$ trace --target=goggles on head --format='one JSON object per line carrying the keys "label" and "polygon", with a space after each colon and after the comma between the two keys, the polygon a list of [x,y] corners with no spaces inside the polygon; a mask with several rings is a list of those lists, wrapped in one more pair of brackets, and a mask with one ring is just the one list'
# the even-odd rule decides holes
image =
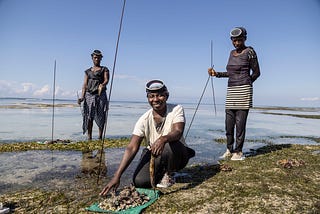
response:
{"label": "goggles on head", "polygon": [[153,80],[149,81],[146,85],[146,92],[149,93],[157,93],[168,92],[166,87],[162,81],[160,80]]}
{"label": "goggles on head", "polygon": [[241,27],[237,27],[233,29],[232,29],[230,33],[231,38],[242,37],[246,37],[247,33],[245,29],[246,28]]}

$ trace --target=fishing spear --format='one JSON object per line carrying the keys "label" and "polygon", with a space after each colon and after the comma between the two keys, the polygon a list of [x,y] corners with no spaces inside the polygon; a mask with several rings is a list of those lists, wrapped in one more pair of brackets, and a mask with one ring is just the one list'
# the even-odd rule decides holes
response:
{"label": "fishing spear", "polygon": [[[110,82],[109,97],[109,101],[107,104],[107,109],[109,109],[109,104],[111,100],[111,94],[113,86],[113,82],[115,70],[115,68],[117,60],[118,50],[120,39],[122,27],[123,19],[125,10],[126,0],[123,1],[121,16],[118,33],[116,45],[114,60],[113,65],[111,78]],[[108,114],[109,110],[107,110],[105,116],[105,122],[103,130],[103,135],[101,140],[101,158],[102,156],[102,154],[104,146],[104,142],[106,133],[106,129],[108,120]],[[102,162],[102,158],[101,159],[100,157],[99,166],[99,170],[97,180],[97,184],[99,184],[100,178],[100,173]]]}
{"label": "fishing spear", "polygon": [[56,61],[55,59],[54,64],[53,83],[53,89],[52,108],[53,109],[52,114],[52,122],[51,139],[53,143],[54,131],[54,115],[55,111],[54,113],[55,101],[55,92],[56,76]]}
{"label": "fishing spear", "polygon": [[[216,112],[216,106],[215,97],[214,86],[213,81],[213,77],[211,77],[211,83],[212,89],[213,101],[214,105],[215,115],[215,117],[217,113]],[[213,43],[211,39],[211,61],[210,65],[211,63],[211,68],[215,67],[214,66],[213,61]]]}

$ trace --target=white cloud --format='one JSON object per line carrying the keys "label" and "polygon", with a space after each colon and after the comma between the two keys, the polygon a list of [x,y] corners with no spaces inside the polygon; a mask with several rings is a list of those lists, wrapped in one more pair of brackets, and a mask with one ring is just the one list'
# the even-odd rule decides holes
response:
{"label": "white cloud", "polygon": [[6,81],[2,80],[0,80],[0,90],[1,94],[6,91],[10,89],[10,83]]}
{"label": "white cloud", "polygon": [[[26,97],[47,98],[52,98],[52,87],[48,84],[41,86],[37,85],[33,83],[23,82],[24,83],[19,82],[11,81],[0,80],[0,97]],[[65,90],[61,87],[60,86],[56,86],[55,90],[55,94],[56,98],[71,99],[76,99],[76,91],[71,91]],[[79,91],[79,94],[81,94],[81,91]]]}
{"label": "white cloud", "polygon": [[22,89],[22,90],[19,88],[18,87],[17,93],[21,94],[28,93],[32,93],[32,92],[34,89],[34,84],[32,83],[21,83]]}
{"label": "white cloud", "polygon": [[20,83],[12,81],[10,81],[0,80],[0,96],[2,97],[17,96],[21,96],[30,95],[34,90],[34,84],[30,83]]}
{"label": "white cloud", "polygon": [[34,96],[38,97],[42,97],[48,95],[49,95],[50,90],[49,85],[46,85],[44,86],[40,89],[34,91],[33,94]]}
{"label": "white cloud", "polygon": [[319,97],[311,97],[307,98],[301,98],[302,101],[319,101],[320,99]]}

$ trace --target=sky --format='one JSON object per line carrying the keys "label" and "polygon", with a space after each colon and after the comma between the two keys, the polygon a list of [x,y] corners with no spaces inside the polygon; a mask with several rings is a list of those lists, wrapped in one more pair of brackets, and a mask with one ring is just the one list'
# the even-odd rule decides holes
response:
{"label": "sky", "polygon": [[[108,95],[111,88],[111,101],[146,101],[145,84],[150,79],[160,79],[164,81],[170,93],[169,101],[177,103],[182,102],[198,103],[208,78],[207,70],[211,63],[211,40],[213,45],[212,55],[214,67],[217,71],[225,71],[229,53],[233,48],[229,34],[232,27],[243,26],[249,31],[246,45],[253,47],[257,53],[261,71],[261,75],[254,84],[254,105],[275,106],[297,106],[320,107],[320,58],[318,53],[320,49],[320,0],[245,0],[241,1],[233,0],[220,1],[216,0],[127,0],[126,3],[116,62],[114,67],[115,54],[123,1],[119,0],[69,0],[65,1],[49,0],[0,0],[0,97],[52,98],[55,85],[55,99],[76,99],[82,87],[85,70],[92,66],[91,53],[96,48],[103,52],[102,64],[109,68],[113,77],[108,86]],[[224,104],[228,79],[213,78],[214,96],[216,104]],[[208,84],[201,102],[213,103],[212,85]],[[54,65],[56,61],[56,77],[54,86]]]}

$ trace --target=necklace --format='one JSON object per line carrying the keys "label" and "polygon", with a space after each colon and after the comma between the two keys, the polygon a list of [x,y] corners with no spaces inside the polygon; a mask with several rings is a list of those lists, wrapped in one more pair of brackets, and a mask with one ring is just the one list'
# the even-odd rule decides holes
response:
{"label": "necklace", "polygon": [[155,124],[156,130],[159,134],[161,132],[165,123],[166,117],[164,117],[159,120],[161,121],[155,121]]}

